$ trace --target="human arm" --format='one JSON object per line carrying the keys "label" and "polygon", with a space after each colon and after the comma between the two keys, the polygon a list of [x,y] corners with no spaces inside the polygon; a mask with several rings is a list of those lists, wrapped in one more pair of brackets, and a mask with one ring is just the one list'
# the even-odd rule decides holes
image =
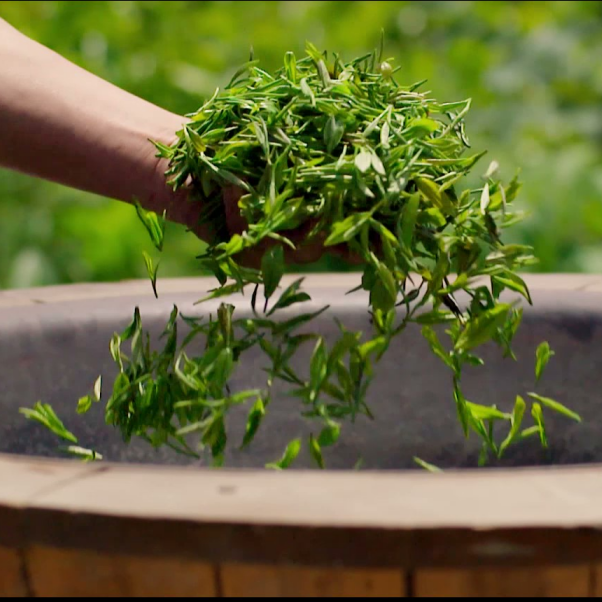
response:
{"label": "human arm", "polygon": [[[175,141],[177,132],[185,122],[184,118],[147,102],[88,72],[19,32],[0,18],[0,166],[106,197],[130,203],[137,199],[144,208],[162,214],[165,210],[169,220],[184,224],[206,241],[211,241],[212,234],[207,226],[198,226],[202,205],[198,198],[191,202],[185,189],[175,194],[165,181],[166,162],[156,158],[156,152],[151,140],[168,145]],[[295,253],[286,253],[288,262],[310,263],[319,259],[325,251],[320,242],[306,243],[305,239],[311,227],[308,223],[305,228],[287,234],[299,247]],[[225,214],[230,234],[243,232],[246,226],[238,208],[239,190],[229,187],[224,190]],[[239,259],[246,264],[258,267],[268,242],[248,250]],[[335,253],[346,255],[345,250],[331,249]]]}
{"label": "human arm", "polygon": [[137,97],[88,72],[22,34],[0,18],[0,166],[120,201],[131,202],[136,198],[147,209],[162,213],[165,209],[170,220],[191,225],[198,216],[198,207],[188,202],[183,194],[175,195],[166,184],[164,173],[166,165],[155,157],[155,149],[149,140],[171,144],[185,119]]}

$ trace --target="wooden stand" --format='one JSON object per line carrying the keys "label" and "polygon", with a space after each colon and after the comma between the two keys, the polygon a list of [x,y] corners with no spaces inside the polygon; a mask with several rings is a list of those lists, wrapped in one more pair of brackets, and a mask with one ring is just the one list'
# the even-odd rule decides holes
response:
{"label": "wooden stand", "polygon": [[[335,597],[486,597],[509,596],[550,597],[596,597],[602,594],[602,466],[536,469],[472,470],[436,475],[419,472],[312,472],[224,471],[124,465],[83,465],[73,461],[49,461],[0,454],[0,596],[72,596]],[[3,310],[8,334],[17,315],[21,321],[37,308],[50,306],[54,316],[71,315],[75,302],[97,300],[105,311],[108,299],[148,294],[148,282],[6,292],[0,294],[0,306]],[[574,300],[569,313],[599,312],[602,281],[598,276],[531,276],[529,280],[543,295],[545,312],[558,307],[557,293]],[[170,294],[196,293],[198,281],[172,281],[162,286]],[[589,321],[575,334],[590,341],[594,321]],[[357,283],[337,277],[337,285],[343,292]],[[316,278],[315,290],[327,290],[327,279]],[[579,343],[571,339],[569,352]],[[586,377],[584,387],[593,387]]]}
{"label": "wooden stand", "polygon": [[186,469],[103,465],[85,466],[69,461],[42,461],[5,456],[0,461],[0,596],[69,596],[338,597],[599,596],[602,582],[602,471],[601,467],[499,471],[465,471],[441,475],[417,473],[340,473],[236,471],[210,472]]}

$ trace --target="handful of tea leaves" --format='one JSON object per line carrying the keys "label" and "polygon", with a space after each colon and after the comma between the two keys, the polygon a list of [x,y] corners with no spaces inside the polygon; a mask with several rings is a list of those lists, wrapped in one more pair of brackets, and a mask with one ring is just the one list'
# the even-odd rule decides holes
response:
{"label": "handful of tea leaves", "polygon": [[[543,408],[559,412],[578,421],[579,417],[553,400],[530,393],[534,426],[522,428],[527,404],[520,395],[511,414],[467,401],[460,388],[464,366],[483,364],[476,353],[483,344],[494,341],[506,356],[513,357],[511,345],[522,318],[522,310],[499,299],[504,290],[516,291],[531,303],[528,288],[517,272],[534,261],[530,248],[502,243],[502,231],[521,219],[512,206],[520,187],[516,179],[505,185],[496,178],[498,166],[493,162],[476,188],[459,189],[482,155],[465,155],[470,146],[463,123],[471,101],[440,104],[419,91],[421,84],[403,88],[394,80],[395,71],[378,51],[345,64],[337,55],[330,57],[309,44],[304,59],[287,52],[282,69],[270,75],[253,60],[242,67],[223,92],[218,92],[192,116],[172,147],[157,145],[161,156],[169,160],[167,176],[175,189],[190,187],[192,202],[203,203],[204,221],[212,227],[216,238],[200,258],[201,267],[214,273],[219,285],[208,298],[227,296],[251,288],[252,317],[236,317],[234,306],[222,303],[215,319],[188,318],[175,308],[164,332],[164,348],[153,350],[137,309],[131,326],[111,340],[110,351],[120,370],[105,408],[107,424],[119,428],[126,441],[140,436],[156,447],[167,445],[191,457],[208,448],[216,465],[222,465],[228,440],[227,417],[231,407],[250,404],[243,448],[252,443],[272,402],[272,386],[277,380],[287,382],[305,417],[314,420],[317,428],[307,443],[318,467],[325,468],[323,449],[337,443],[343,421],[371,415],[367,396],[375,365],[409,324],[419,324],[428,345],[450,370],[450,399],[455,403],[461,428],[467,437],[471,431],[483,440],[482,464],[491,456],[501,457],[511,443],[536,435],[547,446]],[[309,223],[308,241],[320,241],[324,246],[345,245],[364,265],[358,288],[368,292],[373,333],[350,332],[340,323],[340,338],[331,346],[310,328],[313,318],[325,311],[282,315],[280,311],[311,300],[300,280],[279,292],[284,271],[284,247],[295,247],[288,233]],[[227,386],[243,353],[259,346],[269,361],[265,388],[233,393]],[[234,185],[243,192],[238,206],[249,227],[244,233],[230,235],[224,209],[223,189]],[[163,247],[164,223],[157,215],[138,211],[158,250]],[[242,251],[267,247],[260,269],[245,268],[239,260]],[[291,360],[303,345],[313,345],[312,359],[303,374],[292,368]],[[27,413],[76,445],[77,439],[45,416],[46,407]],[[273,468],[289,468],[301,450],[302,441],[293,441]],[[537,351],[537,380],[553,353],[545,343]],[[187,354],[188,344],[198,336],[206,343],[202,355]],[[157,272],[149,255],[144,255],[155,292]],[[179,318],[190,330],[180,345],[178,335]],[[495,436],[500,422],[509,426],[501,441]],[[448,341],[444,346],[435,327],[443,324]],[[84,398],[79,407],[83,413],[93,406],[91,398]],[[121,348],[129,342],[129,356]]]}

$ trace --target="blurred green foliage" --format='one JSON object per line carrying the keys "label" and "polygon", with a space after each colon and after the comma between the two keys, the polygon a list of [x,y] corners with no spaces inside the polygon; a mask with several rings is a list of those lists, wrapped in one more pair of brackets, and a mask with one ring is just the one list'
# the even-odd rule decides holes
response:
{"label": "blurred green foliage", "polygon": [[[27,34],[89,70],[142,97],[179,113],[192,112],[247,59],[251,45],[267,69],[278,67],[286,50],[302,52],[306,40],[352,59],[377,45],[381,28],[386,29],[386,51],[402,68],[398,80],[408,84],[428,77],[427,89],[439,100],[474,99],[467,131],[476,150],[489,149],[489,158],[499,160],[506,178],[521,168],[524,185],[521,202],[531,215],[514,233],[512,238],[534,245],[542,271],[602,271],[602,2],[478,1],[381,2],[377,1],[280,1],[248,2],[214,1],[29,1],[2,1],[0,15]],[[150,248],[146,235],[131,207],[12,173],[0,172],[0,287],[18,287],[66,282],[119,280],[146,275],[141,250]],[[199,241],[175,226],[170,231],[160,277],[196,275]],[[345,268],[326,259],[316,269],[340,270]]]}

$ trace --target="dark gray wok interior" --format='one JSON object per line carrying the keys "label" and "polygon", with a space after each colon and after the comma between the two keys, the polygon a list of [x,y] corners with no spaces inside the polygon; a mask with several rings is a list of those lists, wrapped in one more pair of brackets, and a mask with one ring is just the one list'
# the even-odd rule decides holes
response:
{"label": "dark gray wok interior", "polygon": [[[155,451],[144,442],[122,443],[119,433],[104,424],[101,404],[83,419],[74,413],[78,398],[88,392],[96,377],[102,373],[107,397],[116,372],[107,347],[112,334],[129,323],[135,306],[140,306],[144,325],[159,334],[175,302],[186,314],[215,312],[215,306],[192,306],[205,290],[196,295],[165,296],[160,299],[125,297],[0,309],[0,453],[63,457],[56,438],[40,426],[25,420],[17,411],[40,400],[51,403],[69,428],[80,437],[80,444],[98,450],[108,461],[167,464],[207,464],[179,456],[168,450]],[[534,352],[540,341],[547,340],[557,353],[536,392],[560,400],[583,415],[582,425],[546,412],[551,448],[543,451],[537,439],[520,443],[499,466],[521,466],[601,462],[602,458],[602,419],[600,409],[602,382],[602,294],[534,291],[535,308],[528,308],[515,347],[520,362],[503,359],[496,348],[484,347],[485,367],[472,369],[465,380],[465,395],[473,402],[510,409],[516,396],[534,390]],[[325,453],[329,469],[351,469],[361,457],[366,470],[413,468],[415,455],[442,468],[477,466],[480,446],[476,436],[464,440],[451,394],[451,375],[432,354],[417,328],[399,337],[379,366],[369,397],[376,420],[361,419],[356,425],[345,424],[340,444]],[[247,408],[230,415],[228,428],[231,441],[227,467],[260,467],[279,458],[290,440],[311,433],[312,424],[301,419],[299,401],[287,397],[282,387],[255,442],[247,452],[236,451],[243,435]],[[348,297],[333,277],[333,286],[312,291],[315,307],[329,302],[333,306],[315,325],[330,340],[338,333],[332,317],[337,315],[349,329],[369,329],[366,298],[359,294]],[[264,356],[248,352],[232,385],[233,390],[263,386]],[[235,300],[241,314],[248,308],[248,298]],[[306,452],[296,465],[300,468],[312,466]],[[311,349],[300,355],[300,362],[307,362]]]}

